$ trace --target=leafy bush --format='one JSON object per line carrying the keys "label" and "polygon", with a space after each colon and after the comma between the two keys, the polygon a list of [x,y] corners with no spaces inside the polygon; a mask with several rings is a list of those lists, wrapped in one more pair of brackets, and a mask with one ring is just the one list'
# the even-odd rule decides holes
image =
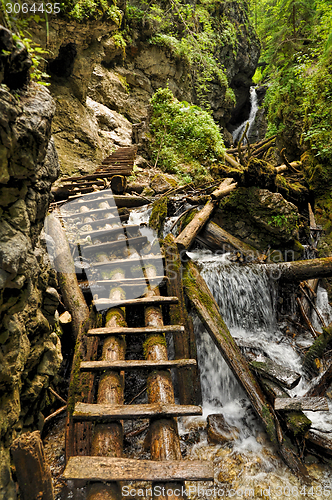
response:
{"label": "leafy bush", "polygon": [[153,111],[150,126],[152,138],[152,157],[155,163],[158,159],[158,166],[168,173],[178,173],[183,181],[200,180],[208,175],[208,167],[222,159],[224,151],[223,140],[219,129],[210,114],[197,106],[191,105],[186,101],[181,102],[176,99],[168,88],[159,88],[151,99],[151,103]]}
{"label": "leafy bush", "polygon": [[93,20],[108,19],[120,26],[122,18],[121,12],[116,5],[116,0],[113,1],[113,5],[109,5],[108,0],[65,0],[60,4],[61,12],[65,17],[74,19],[80,22],[83,22],[89,19]]}

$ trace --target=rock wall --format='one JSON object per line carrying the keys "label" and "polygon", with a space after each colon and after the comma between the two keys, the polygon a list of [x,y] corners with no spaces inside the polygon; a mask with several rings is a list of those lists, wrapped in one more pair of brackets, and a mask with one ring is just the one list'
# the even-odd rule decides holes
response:
{"label": "rock wall", "polygon": [[[51,18],[48,48],[50,52],[47,70],[52,77],[50,91],[56,102],[57,108],[53,124],[53,133],[63,173],[87,172],[95,169],[99,161],[111,153],[113,145],[123,146],[131,144],[131,125],[147,119],[149,100],[157,89],[168,85],[178,99],[201,105],[192,84],[191,70],[184,61],[173,56],[168,48],[149,43],[152,36],[158,33],[158,24],[152,25],[148,23],[136,24],[124,17],[122,28],[127,34],[125,51],[114,35],[117,27],[114,23],[90,22],[83,24]],[[226,126],[231,119],[237,121],[244,110],[249,97],[249,90],[260,52],[259,42],[249,22],[246,1],[216,2],[216,12],[212,14],[219,24],[220,42],[214,56],[225,68],[229,84],[233,88],[237,98],[236,106],[226,97],[226,88],[215,81],[211,82],[208,98],[215,118],[224,129],[226,139],[230,138]],[[46,40],[44,25],[35,25],[30,28],[35,40],[45,47]],[[237,42],[230,39],[226,28],[222,28],[224,20],[232,24]],[[95,112],[100,104],[106,107]],[[125,10],[125,1],[120,5]],[[107,118],[113,113],[112,120]],[[87,105],[87,96],[91,99]],[[128,4],[136,3],[132,0]]]}
{"label": "rock wall", "polygon": [[[51,183],[60,175],[56,150],[51,135],[51,123],[55,110],[55,104],[48,90],[38,84],[30,84],[14,92],[6,85],[0,86],[0,363],[0,499],[12,500],[16,498],[16,490],[10,474],[10,444],[20,432],[41,428],[43,424],[42,412],[48,398],[47,388],[58,371],[62,361],[60,338],[57,333],[56,314],[59,298],[56,289],[56,277],[50,266],[41,232],[50,200]],[[25,49],[21,48],[19,59],[21,65],[13,65],[13,60],[17,55],[9,32],[0,27],[0,50],[5,42],[11,54],[1,60],[0,82],[9,85],[16,81],[19,73],[26,84],[28,77],[27,71],[31,64],[29,56]]]}

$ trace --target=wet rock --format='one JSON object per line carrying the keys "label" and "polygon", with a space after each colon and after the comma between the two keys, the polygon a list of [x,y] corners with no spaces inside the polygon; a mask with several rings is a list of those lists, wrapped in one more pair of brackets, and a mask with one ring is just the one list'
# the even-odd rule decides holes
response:
{"label": "wet rock", "polygon": [[152,179],[150,186],[157,194],[162,194],[171,189],[173,187],[172,186],[163,175],[159,174]]}
{"label": "wet rock", "polygon": [[221,414],[213,414],[208,416],[207,420],[208,424],[207,429],[208,438],[208,442],[214,444],[223,444],[229,441],[236,439],[239,433],[238,429],[234,426],[230,426],[225,420],[224,416]]}

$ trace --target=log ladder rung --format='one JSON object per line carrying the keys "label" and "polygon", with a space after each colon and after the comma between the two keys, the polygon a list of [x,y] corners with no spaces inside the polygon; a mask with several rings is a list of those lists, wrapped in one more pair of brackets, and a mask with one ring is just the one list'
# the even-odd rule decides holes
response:
{"label": "log ladder rung", "polygon": [[139,460],[120,458],[98,457],[77,456],[75,457],[70,457],[66,468],[64,474],[65,479],[70,480],[103,481],[156,481],[160,482],[179,481],[213,481],[214,477],[213,467],[213,463],[206,461],[192,461],[186,460],[172,461],[161,461]]}
{"label": "log ladder rung", "polygon": [[133,360],[109,361],[91,361],[81,362],[80,369],[83,371],[116,370],[124,370],[147,369],[167,369],[197,365],[196,359],[180,359],[178,360],[157,361],[139,360]]}
{"label": "log ladder rung", "polygon": [[188,405],[166,404],[159,403],[153,404],[116,405],[82,403],[78,402],[75,406],[73,417],[75,420],[86,421],[101,421],[105,422],[123,419],[141,419],[150,418],[158,416],[159,418],[164,417],[189,416],[202,416],[202,409],[200,406]]}
{"label": "log ladder rung", "polygon": [[92,245],[82,246],[82,250],[86,255],[90,255],[96,252],[100,252],[110,250],[117,248],[125,247],[129,245],[133,246],[140,245],[144,245],[147,241],[147,236],[139,236],[141,237],[129,238],[125,238],[118,240]]}
{"label": "log ladder rung", "polygon": [[185,329],[183,326],[177,325],[168,325],[161,328],[157,328],[141,327],[131,328],[127,327],[115,328],[104,327],[92,329],[87,332],[87,335],[92,336],[97,335],[97,336],[120,335],[132,334],[135,335],[153,334],[174,333],[183,333]]}
{"label": "log ladder rung", "polygon": [[100,307],[110,308],[113,307],[123,307],[135,305],[149,306],[152,305],[156,306],[157,305],[167,305],[174,304],[178,303],[178,297],[158,296],[160,297],[144,297],[136,299],[120,300],[115,302],[109,299],[98,299],[93,301],[93,304]]}

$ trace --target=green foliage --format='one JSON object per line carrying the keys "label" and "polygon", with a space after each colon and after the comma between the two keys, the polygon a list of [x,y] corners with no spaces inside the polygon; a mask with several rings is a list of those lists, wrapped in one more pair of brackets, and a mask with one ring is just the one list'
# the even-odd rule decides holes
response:
{"label": "green foliage", "polygon": [[153,161],[158,161],[158,166],[167,172],[179,174],[183,181],[201,180],[208,175],[208,167],[222,159],[224,151],[223,140],[219,129],[210,114],[197,106],[191,105],[185,101],[179,102],[168,88],[158,90],[151,99],[153,111],[150,125],[152,137],[151,145]]}
{"label": "green foliage", "polygon": [[74,19],[80,22],[83,22],[87,20],[111,20],[118,26],[120,26],[122,19],[122,14],[120,10],[116,5],[116,0],[113,0],[112,5],[109,4],[108,0],[65,0],[60,4],[61,12],[64,16],[70,19]]}
{"label": "green foliage", "polygon": [[208,95],[212,83],[220,85],[225,91],[225,106],[235,103],[235,97],[233,91],[229,86],[225,70],[219,57],[220,48],[226,46],[231,50],[234,57],[236,56],[238,43],[237,36],[237,27],[226,17],[221,13],[220,2],[213,0],[203,0],[196,2],[192,5],[179,0],[172,0],[165,2],[161,0],[153,2],[131,0],[126,9],[126,19],[132,27],[140,31],[148,28],[153,34],[149,40],[151,44],[167,47],[172,56],[188,66],[193,87],[200,103],[205,109],[209,109]]}

